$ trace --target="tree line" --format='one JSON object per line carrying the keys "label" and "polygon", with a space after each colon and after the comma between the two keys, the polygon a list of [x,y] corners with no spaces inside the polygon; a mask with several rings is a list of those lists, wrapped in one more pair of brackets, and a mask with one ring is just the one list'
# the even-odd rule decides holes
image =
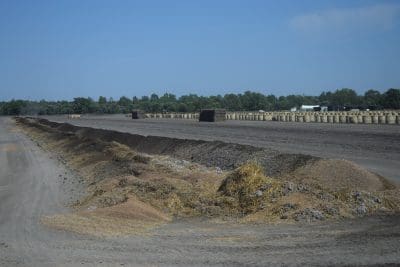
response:
{"label": "tree line", "polygon": [[117,100],[100,96],[97,101],[90,98],[77,97],[72,101],[45,101],[13,100],[6,102],[0,102],[0,115],[43,115],[66,114],[79,113],[77,114],[94,113],[105,114],[128,113],[134,109],[138,109],[148,112],[197,112],[201,109],[208,108],[222,108],[232,111],[248,111],[263,110],[267,111],[284,110],[288,110],[293,107],[299,107],[302,105],[310,105],[317,104],[323,106],[328,106],[330,110],[341,110],[345,108],[354,108],[375,110],[380,109],[400,109],[400,89],[389,89],[383,93],[373,89],[366,91],[363,95],[359,95],[352,89],[345,88],[330,92],[324,92],[317,96],[294,95],[280,96],[278,97],[272,94],[268,95],[251,91],[247,91],[242,94],[230,94],[211,96],[199,96],[195,94],[184,95],[179,97],[169,93],[159,96],[153,93],[149,96],[136,97],[130,98],[124,96]]}

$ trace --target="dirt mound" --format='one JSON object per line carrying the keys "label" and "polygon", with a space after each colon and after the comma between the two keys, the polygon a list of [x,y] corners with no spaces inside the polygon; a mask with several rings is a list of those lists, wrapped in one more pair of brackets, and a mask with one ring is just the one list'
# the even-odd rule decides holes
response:
{"label": "dirt mound", "polygon": [[395,186],[389,183],[387,180],[380,176],[366,170],[354,163],[346,160],[324,159],[310,162],[298,168],[286,178],[305,183],[316,183],[329,190],[339,190],[350,189],[362,191],[377,191],[396,188]]}
{"label": "dirt mound", "polygon": [[[338,160],[324,160],[306,155],[294,154],[285,154],[253,147],[219,142],[212,142],[134,135],[106,130],[78,127],[67,132],[59,129],[69,129],[68,125],[43,124],[31,119],[21,119],[27,133],[36,141],[51,151],[57,151],[68,165],[87,180],[87,196],[81,199],[75,206],[80,212],[50,219],[49,224],[63,225],[63,221],[69,224],[62,227],[73,231],[92,232],[91,224],[101,223],[96,228],[110,227],[112,232],[116,231],[112,221],[113,216],[128,226],[123,232],[134,231],[133,221],[145,221],[151,224],[166,220],[164,218],[201,216],[229,220],[265,222],[321,221],[319,220],[359,217],[382,212],[391,213],[400,211],[399,190],[381,177],[369,172],[350,162]],[[85,230],[79,230],[80,223]],[[221,167],[233,171],[224,171]]]}
{"label": "dirt mound", "polygon": [[132,234],[145,233],[151,229],[164,223],[171,221],[170,217],[150,205],[143,202],[133,197],[124,203],[105,208],[99,208],[91,207],[87,210],[69,214],[64,214],[52,216],[47,216],[42,219],[42,223],[50,227],[58,229],[66,230],[82,234],[89,234],[97,236],[119,236]]}
{"label": "dirt mound", "polygon": [[[231,212],[236,210],[243,215],[240,221],[251,222],[261,222],[302,221],[311,222],[329,219],[352,218],[381,213],[391,213],[400,211],[399,193],[399,189],[392,184],[389,188],[384,179],[361,169],[356,164],[343,163],[348,169],[333,162],[328,162],[341,169],[343,175],[349,175],[349,171],[356,172],[348,179],[338,178],[340,185],[334,184],[330,179],[328,184],[325,179],[313,179],[309,177],[292,176],[290,180],[285,180],[281,177],[270,178],[265,176],[261,167],[254,163],[248,163],[231,172],[222,182],[218,190],[223,196],[232,198],[230,204]],[[314,165],[328,168],[329,166],[315,162]],[[367,181],[363,181],[363,175],[367,175]],[[379,185],[381,190],[377,191],[375,187]],[[367,188],[374,188],[374,190],[367,190]],[[352,178],[359,180],[353,182]],[[317,172],[315,177],[320,177]]]}
{"label": "dirt mound", "polygon": [[47,132],[53,129],[61,134],[70,133],[75,133],[76,137],[83,139],[99,140],[105,142],[110,142],[114,141],[127,146],[135,151],[148,154],[167,155],[176,158],[198,163],[208,167],[217,167],[223,170],[232,170],[250,161],[257,162],[264,170],[267,175],[274,176],[287,173],[308,162],[319,159],[313,156],[298,154],[288,154],[268,149],[257,148],[253,146],[213,141],[191,140],[152,136],[144,136],[108,130],[74,126],[69,124],[52,122],[45,119],[38,119],[32,118],[30,125],[34,127],[45,127]]}
{"label": "dirt mound", "polygon": [[57,124],[55,128],[60,131],[67,132],[75,132],[80,129],[79,128],[70,124],[64,123],[58,125]]}

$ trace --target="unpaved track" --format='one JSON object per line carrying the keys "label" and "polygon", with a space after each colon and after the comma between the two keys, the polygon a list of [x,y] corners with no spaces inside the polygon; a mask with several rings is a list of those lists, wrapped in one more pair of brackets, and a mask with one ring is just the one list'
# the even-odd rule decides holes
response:
{"label": "unpaved track", "polygon": [[329,124],[325,123],[303,123],[260,121],[230,121],[215,123],[200,123],[194,120],[172,119],[155,119],[133,120],[122,115],[98,116],[88,115],[80,119],[70,120],[65,116],[46,116],[47,119],[59,122],[66,122],[80,126],[109,129],[137,134],[161,136],[180,138],[210,140],[218,140],[228,142],[246,144],[278,150],[282,152],[307,154],[327,158],[334,158],[351,160],[365,167],[370,170],[400,183],[400,126],[396,125]]}
{"label": "unpaved track", "polygon": [[48,153],[42,150],[20,132],[16,131],[10,118],[0,118],[0,266],[189,266],[260,266],[293,265],[353,265],[400,264],[400,217],[377,217],[337,223],[330,223],[315,225],[285,225],[287,226],[213,224],[199,220],[179,221],[159,228],[148,235],[102,239],[49,229],[39,224],[39,218],[43,215],[69,211],[63,204],[70,200],[71,195],[64,190],[65,185],[61,181],[60,174],[70,180],[76,178]]}

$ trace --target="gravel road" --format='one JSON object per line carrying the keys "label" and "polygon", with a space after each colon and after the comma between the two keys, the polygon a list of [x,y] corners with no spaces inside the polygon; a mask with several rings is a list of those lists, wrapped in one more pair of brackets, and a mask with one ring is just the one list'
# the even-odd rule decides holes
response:
{"label": "gravel road", "polygon": [[[400,264],[400,216],[375,217],[332,223],[324,223],[313,225],[237,225],[217,224],[199,220],[177,221],[159,228],[148,234],[119,238],[97,238],[49,229],[39,223],[41,215],[69,212],[65,204],[73,200],[76,195],[71,193],[71,185],[78,179],[51,154],[44,151],[33,142],[16,129],[11,119],[0,117],[0,266],[243,266],[310,265],[355,265]],[[130,123],[131,128],[149,123],[155,127],[160,124],[153,122]],[[66,179],[70,185],[62,183]]]}
{"label": "gravel road", "polygon": [[155,119],[133,120],[122,115],[110,115],[108,116],[84,116],[80,119],[70,120],[65,116],[46,116],[47,119],[59,122],[66,122],[81,126],[109,129],[137,134],[191,139],[214,140],[251,145],[270,148],[284,152],[309,154],[320,157],[346,159],[356,162],[370,170],[395,181],[400,181],[400,127],[396,125],[373,125],[301,123],[262,121],[230,121],[215,123],[200,123],[194,120],[170,119]]}

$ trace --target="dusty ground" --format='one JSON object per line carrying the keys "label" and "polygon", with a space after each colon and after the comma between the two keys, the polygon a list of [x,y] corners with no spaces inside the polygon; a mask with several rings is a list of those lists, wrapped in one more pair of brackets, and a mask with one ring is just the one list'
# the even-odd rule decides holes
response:
{"label": "dusty ground", "polygon": [[246,144],[274,149],[284,152],[295,153],[300,153],[329,158],[346,159],[357,163],[388,178],[400,181],[400,127],[396,125],[366,125],[302,123],[278,122],[236,121],[229,121],[218,123],[201,123],[191,120],[152,119],[138,120],[132,120],[122,115],[112,115],[108,116],[85,116],[81,119],[69,120],[64,116],[48,116],[49,120],[72,123],[76,125],[109,129],[138,134],[205,140],[218,140],[235,143]]}
{"label": "dusty ground", "polygon": [[[11,121],[1,117],[0,139],[0,264],[6,266],[40,266],[89,265],[168,266],[172,265],[179,266],[232,266],[303,265],[359,265],[398,264],[400,260],[399,252],[400,242],[400,218],[396,216],[372,217],[331,223],[288,225],[263,225],[217,224],[197,219],[179,220],[169,224],[161,225],[145,235],[139,234],[122,238],[97,238],[84,235],[77,235],[67,232],[52,230],[38,223],[42,216],[69,212],[65,205],[80,197],[79,189],[83,186],[81,178],[67,169],[51,154],[45,152],[15,129]],[[70,186],[77,186],[65,191],[65,181]],[[71,189],[77,190],[77,194],[70,194]]]}
{"label": "dusty ground", "polygon": [[[83,217],[82,222],[89,220],[102,208],[102,214],[109,214],[110,208],[115,209],[110,213],[122,218],[136,219],[132,214],[125,213],[134,208],[117,208],[125,202],[134,203],[138,200],[143,208],[135,212],[138,218],[149,218],[152,223],[158,218],[185,217],[202,216],[227,220],[237,220],[241,222],[285,222],[327,220],[360,217],[377,213],[400,212],[399,190],[385,178],[372,173],[349,161],[324,159],[300,154],[291,154],[245,145],[235,145],[222,142],[198,141],[169,138],[147,137],[114,131],[74,126],[68,124],[52,122],[44,119],[30,119],[18,118],[19,125],[23,131],[50,151],[57,151],[67,164],[84,178],[88,186],[88,196],[80,201],[76,207],[89,208],[93,211],[75,214],[72,220],[64,217],[46,221],[49,225],[77,231],[80,225],[76,222],[72,228],[61,219],[75,223],[77,215]],[[107,228],[96,225],[100,235],[111,231]],[[103,221],[96,215],[98,221]],[[146,211],[146,215],[139,212]]]}

